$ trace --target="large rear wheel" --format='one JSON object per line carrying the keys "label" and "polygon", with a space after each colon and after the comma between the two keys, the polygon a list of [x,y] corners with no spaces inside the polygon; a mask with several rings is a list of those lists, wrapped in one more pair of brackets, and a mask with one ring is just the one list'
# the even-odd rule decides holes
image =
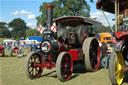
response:
{"label": "large rear wheel", "polygon": [[82,49],[84,54],[84,58],[85,66],[86,71],[97,71],[99,69],[100,63],[100,51],[99,44],[96,38],[92,37],[85,39],[83,43]]}
{"label": "large rear wheel", "polygon": [[72,58],[70,54],[66,52],[61,52],[63,53],[60,53],[57,59],[56,66],[56,70],[57,76],[61,81],[65,81],[70,79],[72,74],[73,68],[73,63]]}
{"label": "large rear wheel", "polygon": [[43,68],[35,65],[40,64],[41,64],[43,60],[42,59],[39,53],[35,52],[33,52],[29,53],[29,55],[27,57],[25,64],[26,71],[26,75],[31,79],[34,79],[40,77],[41,74],[43,69]]}
{"label": "large rear wheel", "polygon": [[112,55],[109,62],[109,77],[112,84],[113,85],[121,85],[123,81],[124,77],[124,68],[123,70],[124,66],[124,61],[123,57],[122,52],[118,51],[120,52],[116,52],[115,50],[113,50]]}

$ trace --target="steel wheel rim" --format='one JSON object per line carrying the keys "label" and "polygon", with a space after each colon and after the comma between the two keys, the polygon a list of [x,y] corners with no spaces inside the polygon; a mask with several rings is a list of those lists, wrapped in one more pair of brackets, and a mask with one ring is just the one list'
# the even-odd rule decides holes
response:
{"label": "steel wheel rim", "polygon": [[96,43],[94,39],[91,43],[90,47],[89,51],[90,50],[89,56],[90,54],[91,58],[90,56],[90,62],[92,67],[95,71],[99,68],[100,62],[100,49],[97,42]]}
{"label": "steel wheel rim", "polygon": [[61,70],[62,68],[61,73],[62,75],[65,80],[69,80],[72,74],[72,71],[73,67],[71,58],[66,54],[66,56],[65,54],[62,60],[61,66]]}
{"label": "steel wheel rim", "polygon": [[124,70],[123,69],[124,65],[124,61],[123,56],[121,52],[118,52],[115,60],[115,75],[117,82],[118,85],[122,84],[124,75]]}
{"label": "steel wheel rim", "polygon": [[28,73],[35,78],[36,78],[40,76],[42,72],[42,68],[40,67],[35,66],[35,64],[41,64],[42,61],[40,57],[38,57],[40,56],[35,54],[31,56],[28,62]]}

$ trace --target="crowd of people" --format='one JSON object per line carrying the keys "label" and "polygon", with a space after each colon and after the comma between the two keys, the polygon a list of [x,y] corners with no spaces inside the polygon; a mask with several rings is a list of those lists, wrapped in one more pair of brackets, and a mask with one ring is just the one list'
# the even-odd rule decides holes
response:
{"label": "crowd of people", "polygon": [[[109,43],[101,43],[100,41],[99,45],[101,49],[101,60],[100,58],[101,63],[101,67],[105,68],[106,69],[107,69],[109,64],[109,60],[111,56],[112,50],[116,49],[120,49],[121,48],[121,44],[124,42],[120,41],[116,41],[114,40],[111,44]],[[116,47],[116,48],[115,49],[115,47]]]}
{"label": "crowd of people", "polygon": [[7,48],[9,51],[11,47],[19,46],[20,47],[24,47],[25,46],[25,42],[15,42],[9,41],[7,42],[0,42],[1,45],[5,47],[3,48]]}

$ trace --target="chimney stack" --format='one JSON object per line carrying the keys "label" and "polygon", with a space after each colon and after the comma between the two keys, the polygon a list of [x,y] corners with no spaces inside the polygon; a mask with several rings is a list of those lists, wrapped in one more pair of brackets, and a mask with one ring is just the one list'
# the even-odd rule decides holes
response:
{"label": "chimney stack", "polygon": [[48,28],[52,26],[53,18],[53,10],[54,6],[50,4],[45,6],[46,10],[46,13],[47,25],[49,25]]}

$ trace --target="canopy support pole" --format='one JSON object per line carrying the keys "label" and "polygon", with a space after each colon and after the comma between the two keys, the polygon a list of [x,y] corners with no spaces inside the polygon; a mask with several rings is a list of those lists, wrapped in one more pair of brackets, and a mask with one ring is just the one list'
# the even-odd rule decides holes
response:
{"label": "canopy support pole", "polygon": [[114,32],[112,27],[111,26],[111,25],[106,15],[102,9],[102,12],[108,24],[111,29],[112,32]]}
{"label": "canopy support pole", "polygon": [[115,1],[115,17],[116,15],[115,20],[116,20],[115,23],[116,21],[115,26],[115,31],[119,30],[118,29],[118,1]]}

